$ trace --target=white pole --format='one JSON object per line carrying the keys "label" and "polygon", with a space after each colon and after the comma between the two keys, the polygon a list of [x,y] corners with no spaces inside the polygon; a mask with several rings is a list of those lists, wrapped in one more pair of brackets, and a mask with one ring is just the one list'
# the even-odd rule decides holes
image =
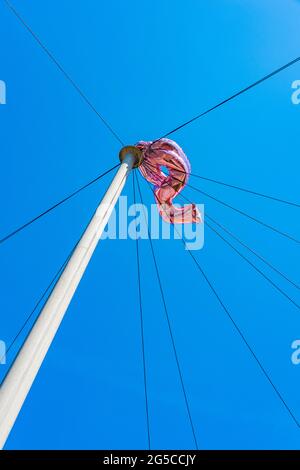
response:
{"label": "white pole", "polygon": [[116,203],[124,186],[131,169],[139,163],[139,158],[135,147],[125,147],[120,154],[122,163],[93,217],[65,268],[61,276],[40,314],[37,320],[4,381],[0,389],[0,448],[2,449],[36,376],[63,318],[94,251]]}

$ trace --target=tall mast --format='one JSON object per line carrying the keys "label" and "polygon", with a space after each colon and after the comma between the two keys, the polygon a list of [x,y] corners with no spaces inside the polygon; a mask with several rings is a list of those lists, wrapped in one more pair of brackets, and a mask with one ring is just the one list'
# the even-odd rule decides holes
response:
{"label": "tall mast", "polygon": [[125,184],[130,171],[140,163],[140,153],[136,147],[129,146],[123,148],[120,153],[121,165],[85,231],[40,314],[31,331],[19,352],[0,389],[0,449],[4,445],[44,359],[84,273]]}

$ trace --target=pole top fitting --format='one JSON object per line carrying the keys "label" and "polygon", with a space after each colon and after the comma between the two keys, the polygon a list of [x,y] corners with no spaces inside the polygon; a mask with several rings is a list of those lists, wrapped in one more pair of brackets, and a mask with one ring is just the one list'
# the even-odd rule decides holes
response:
{"label": "pole top fitting", "polygon": [[143,158],[142,150],[137,147],[132,145],[127,145],[129,146],[125,146],[120,150],[119,154],[119,158],[121,162],[123,162],[126,156],[130,155],[134,157],[134,161],[133,168],[136,168],[140,166],[142,162]]}

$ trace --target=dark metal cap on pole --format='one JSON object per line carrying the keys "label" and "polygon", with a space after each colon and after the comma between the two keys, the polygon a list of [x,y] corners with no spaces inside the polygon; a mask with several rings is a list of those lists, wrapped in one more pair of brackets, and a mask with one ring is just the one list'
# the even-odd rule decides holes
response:
{"label": "dark metal cap on pole", "polygon": [[143,158],[143,154],[141,150],[137,147],[132,145],[129,145],[122,148],[119,153],[119,158],[122,163],[128,154],[132,155],[134,157],[134,161],[133,168],[136,168],[140,166],[142,162]]}

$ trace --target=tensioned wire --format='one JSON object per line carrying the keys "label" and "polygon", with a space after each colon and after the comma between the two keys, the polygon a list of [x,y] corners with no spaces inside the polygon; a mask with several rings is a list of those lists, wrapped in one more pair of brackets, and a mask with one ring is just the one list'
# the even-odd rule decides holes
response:
{"label": "tensioned wire", "polygon": [[[150,431],[149,408],[149,403],[148,396],[146,359],[145,350],[145,334],[144,319],[143,298],[142,294],[141,271],[141,265],[139,245],[139,239],[137,235],[137,222],[135,219],[136,244],[136,256],[137,270],[138,292],[139,303],[140,323],[141,336],[142,356],[143,374],[144,384],[145,406],[146,417],[147,439],[148,449],[151,450],[151,435]],[[132,174],[133,192],[133,198],[134,204],[136,207],[136,198],[135,177],[135,173],[133,170]]]}
{"label": "tensioned wire", "polygon": [[46,46],[25,20],[23,17],[9,0],[3,0],[6,5],[19,21],[26,29],[42,49],[56,66],[65,78],[72,86],[81,97],[83,100],[102,122],[106,127],[109,131],[121,145],[125,144],[113,128],[103,116],[96,108],[91,101],[75,81],[56,58],[50,50]]}
{"label": "tensioned wire", "polygon": [[[300,245],[300,240],[289,234],[280,230],[277,228],[251,215],[240,209],[235,207],[231,204],[225,202],[225,201],[221,200],[210,194],[186,182],[185,186],[190,188],[215,201],[224,206],[229,208],[234,211],[261,225],[286,238]],[[150,168],[156,168],[148,162],[144,164]],[[182,183],[182,181],[173,175],[174,179]]]}
{"label": "tensioned wire", "polygon": [[[206,273],[193,253],[188,247],[185,241],[177,229],[175,224],[174,228],[177,233],[179,238],[183,244],[187,252],[188,252],[196,266],[202,275],[208,286],[224,312],[229,319],[235,330],[251,354],[253,358],[257,364],[276,394],[279,399],[284,406],[286,410],[297,426],[300,427],[300,423],[291,409],[276,386],[271,377],[264,366],[247,339],[245,335],[234,319],[229,310],[223,301],[217,290],[213,284],[208,277]],[[152,189],[148,181],[146,181],[152,193],[153,193]],[[162,207],[162,205],[158,198],[158,201]]]}
{"label": "tensioned wire", "polygon": [[[292,286],[300,290],[300,286],[283,273],[270,262],[263,257],[259,253],[244,242],[231,231],[219,223],[206,212],[205,217],[209,219],[216,225],[229,235],[242,246],[252,253],[261,261],[284,279],[289,282]],[[205,220],[205,224],[212,230],[227,244],[243,259],[257,272],[275,288],[279,292],[287,299],[297,308],[300,309],[300,305],[293,299],[277,284],[252,262],[245,256],[235,247],[217,231]],[[192,204],[189,198],[180,194],[180,197],[186,200]]]}
{"label": "tensioned wire", "polygon": [[271,200],[295,207],[300,208],[300,204],[270,195],[239,186],[231,184],[218,180],[217,180],[192,173],[188,173],[185,171],[176,168],[176,172],[178,172],[193,177],[220,185],[241,191],[253,195]]}
{"label": "tensioned wire", "polygon": [[115,169],[119,167],[121,163],[119,163],[90,181],[79,188],[65,197],[61,200],[31,219],[0,239],[0,244],[1,244],[14,236],[32,224],[63,204],[77,195],[95,183]]}
{"label": "tensioned wire", "polygon": [[136,178],[138,190],[140,198],[142,205],[144,217],[147,227],[148,237],[155,269],[157,280],[159,286],[161,297],[169,332],[173,350],[176,364],[181,385],[185,403],[188,417],[196,449],[198,449],[198,443],[195,428],[194,422],[192,416],[191,409],[185,385],[180,361],[179,356],[176,345],[175,338],[171,321],[169,313],[167,306],[166,298],[163,287],[161,276],[160,276],[158,264],[149,228],[147,221],[142,194],[138,178]]}
{"label": "tensioned wire", "polygon": [[256,87],[264,82],[280,73],[290,67],[294,65],[300,61],[300,56],[293,60],[274,70],[270,73],[237,92],[197,115],[176,127],[165,134],[154,142],[156,142],[164,138],[168,137],[179,130],[210,113],[215,110],[238,97]]}
{"label": "tensioned wire", "polygon": [[[82,233],[79,239],[64,262],[51,280],[39,299],[35,304],[33,309],[25,319],[17,333],[14,337],[7,349],[7,353],[11,350],[13,346],[22,333],[39,306],[42,305],[37,316],[36,317],[34,322],[29,331],[18,350],[3,379],[0,386],[11,369],[17,357],[19,352],[26,341],[35,324],[47,301],[51,295],[64,270],[68,263],[81,240],[82,237],[85,232],[86,228],[85,228]],[[128,174],[125,174],[119,184],[119,185],[114,194],[113,199],[118,192]],[[105,217],[109,210],[111,206],[108,206],[103,217]],[[89,225],[95,213],[93,213],[91,217],[87,226]],[[42,303],[44,299],[44,303]],[[49,293],[49,295],[46,294]]]}
{"label": "tensioned wire", "polygon": [[[207,211],[205,211],[205,218],[209,219],[216,225],[220,228],[232,238],[254,255],[267,266],[270,268],[288,282],[294,287],[300,290],[300,286],[281,271],[277,268],[269,261],[263,256],[256,251],[256,250],[252,248],[242,240],[237,235],[220,223],[214,218],[209,215]],[[191,204],[193,204],[191,200],[185,196],[179,194],[178,196],[183,199],[187,201]]]}

